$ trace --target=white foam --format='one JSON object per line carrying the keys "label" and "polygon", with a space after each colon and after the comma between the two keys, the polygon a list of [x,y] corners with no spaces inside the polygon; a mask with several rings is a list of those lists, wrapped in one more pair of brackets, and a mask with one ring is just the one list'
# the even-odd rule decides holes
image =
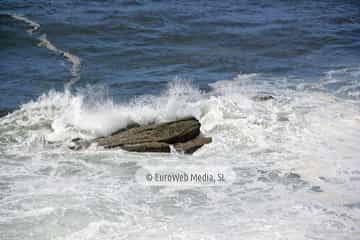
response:
{"label": "white foam", "polygon": [[15,19],[20,21],[24,22],[30,26],[31,28],[26,31],[30,34],[31,34],[36,31],[40,28],[40,24],[37,23],[23,16],[22,16],[15,14],[10,14],[8,15]]}
{"label": "white foam", "polygon": [[[107,135],[134,122],[141,124],[146,124],[152,122],[161,122],[170,121],[175,119],[192,115],[200,117],[201,113],[201,106],[197,106],[202,103],[195,100],[200,100],[201,96],[199,92],[191,87],[189,84],[172,83],[170,87],[160,97],[146,96],[135,99],[130,104],[116,104],[110,99],[106,97],[106,91],[102,88],[95,88],[89,87],[75,95],[70,95],[71,103],[58,119],[55,120],[52,125],[53,129],[65,129],[70,126],[80,130],[88,132],[96,136],[102,136]],[[56,135],[57,131],[53,133]]]}
{"label": "white foam", "polygon": [[360,67],[348,67],[327,71],[324,76],[321,80],[315,83],[308,84],[311,88],[327,91],[331,90],[335,92],[335,94],[339,96],[343,96],[358,100],[360,95]]}
{"label": "white foam", "polygon": [[[127,103],[118,103],[109,98],[105,87],[90,86],[76,93],[51,91],[0,120],[1,141],[0,150],[7,156],[23,156],[32,159],[25,170],[38,174],[36,159],[44,165],[54,164],[53,168],[69,165],[67,169],[74,171],[67,174],[59,186],[58,177],[52,183],[47,175],[41,183],[47,184],[48,196],[56,195],[61,187],[74,189],[68,198],[74,201],[72,195],[78,192],[79,196],[91,196],[87,199],[80,197],[78,208],[83,209],[93,205],[94,214],[84,220],[82,227],[74,228],[67,226],[66,233],[58,239],[100,239],[102,233],[109,237],[122,238],[147,239],[143,232],[156,236],[161,230],[164,240],[171,236],[181,239],[197,236],[207,239],[217,239],[221,231],[227,239],[237,239],[239,235],[251,239],[280,239],[290,236],[296,239],[324,236],[328,239],[337,239],[352,236],[359,231],[358,222],[360,212],[344,205],[356,203],[360,192],[359,173],[360,110],[359,101],[339,98],[333,94],[305,89],[301,91],[258,82],[259,75],[241,75],[232,80],[219,81],[213,84],[210,92],[204,93],[187,81],[174,80],[159,96],[141,96]],[[201,121],[203,134],[213,137],[213,142],[190,156],[178,154],[137,154],[116,150],[102,150],[95,148],[87,151],[74,153],[65,147],[70,139],[77,136],[89,138],[108,134],[134,121],[142,124],[166,121],[189,115],[195,116]],[[232,186],[226,189],[191,189],[187,192],[167,188],[154,192],[128,182],[123,183],[120,179],[143,166],[170,163],[177,165],[190,163],[197,164],[231,166],[238,176]],[[264,90],[276,97],[273,101],[257,102],[250,98]],[[9,177],[13,174],[23,175],[12,166],[7,168]],[[87,169],[77,165],[82,162],[92,165],[91,170],[86,174]],[[286,178],[289,172],[299,173],[300,178]],[[324,192],[315,192],[309,189],[316,185]],[[58,141],[58,145],[42,144],[47,141]],[[134,169],[125,164],[134,163]],[[75,181],[69,181],[70,176],[74,176]],[[69,209],[74,206],[70,201]],[[167,220],[176,219],[176,223]]]}
{"label": "white foam", "polygon": [[58,48],[49,41],[46,35],[47,34],[43,34],[38,38],[40,41],[39,46],[43,46],[47,48],[49,50],[55,53],[60,54],[68,61],[72,64],[71,71],[70,71],[73,78],[68,82],[65,84],[65,88],[69,90],[70,86],[77,82],[80,78],[80,72],[81,62],[79,57],[63,50]]}
{"label": "white foam", "polygon": [[[2,121],[12,121],[21,127],[34,128],[34,125],[48,124],[51,132],[44,137],[49,141],[63,141],[79,134],[83,137],[93,137],[107,135],[134,122],[141,124],[169,121],[188,116],[194,116],[201,120],[202,126],[202,131],[219,139],[213,144],[215,148],[218,142],[220,147],[224,145],[232,149],[239,147],[245,147],[250,151],[263,151],[267,149],[278,151],[283,151],[287,148],[298,151],[304,151],[305,146],[310,147],[305,151],[311,151],[314,146],[327,151],[331,149],[320,144],[327,141],[327,146],[334,145],[348,147],[359,137],[356,133],[344,135],[345,131],[354,132],[359,126],[359,111],[357,103],[340,99],[326,93],[301,91],[271,89],[267,86],[244,84],[241,79],[245,76],[240,76],[232,81],[220,81],[213,84],[213,90],[209,93],[202,93],[188,81],[172,81],[166,90],[159,96],[147,96],[139,97],[126,104],[115,103],[107,95],[107,89],[100,87],[89,87],[75,94],[65,91],[64,93],[52,91],[42,96],[36,101],[23,105],[21,110],[10,115]],[[264,89],[273,92],[277,99],[266,102],[255,102],[250,98]],[[349,140],[337,142],[342,138]],[[313,140],[313,145],[309,144]]]}
{"label": "white foam", "polygon": [[[72,66],[70,72],[72,76],[72,77],[69,81],[65,83],[65,89],[69,89],[73,84],[80,80],[81,62],[80,58],[75,55],[61,49],[57,47],[52,43],[49,41],[46,34],[43,34],[38,37],[39,42],[40,40],[39,46],[43,46],[54,53],[62,55]],[[39,31],[40,27],[40,24],[26,17],[15,14],[7,14],[10,16],[15,19],[23,22],[29,25],[31,27],[27,31],[31,36],[34,32]]]}

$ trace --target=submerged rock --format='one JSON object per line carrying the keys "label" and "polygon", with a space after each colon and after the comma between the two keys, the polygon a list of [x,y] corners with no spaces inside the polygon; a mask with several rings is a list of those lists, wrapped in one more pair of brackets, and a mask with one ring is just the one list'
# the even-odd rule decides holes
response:
{"label": "submerged rock", "polygon": [[263,102],[262,101],[274,100],[273,99],[275,98],[271,95],[265,94],[261,95],[258,95],[251,98],[255,101]]}
{"label": "submerged rock", "polygon": [[13,111],[10,109],[0,109],[0,118],[4,117]]}
{"label": "submerged rock", "polygon": [[79,150],[87,148],[91,145],[92,141],[90,141],[84,140],[80,138],[75,138],[71,140],[71,145],[67,146],[72,150]]}
{"label": "submerged rock", "polygon": [[83,141],[80,139],[74,139],[70,148],[74,150],[79,150],[88,147],[90,144],[95,142],[96,144],[105,148],[120,148],[127,151],[140,152],[170,152],[170,145],[174,145],[174,147],[177,151],[181,151],[185,153],[192,153],[205,144],[210,143],[212,138],[197,137],[200,135],[200,123],[196,118],[190,117],[170,122],[141,126],[135,123],[124,129],[121,129],[113,133],[109,136],[102,137],[89,141]]}

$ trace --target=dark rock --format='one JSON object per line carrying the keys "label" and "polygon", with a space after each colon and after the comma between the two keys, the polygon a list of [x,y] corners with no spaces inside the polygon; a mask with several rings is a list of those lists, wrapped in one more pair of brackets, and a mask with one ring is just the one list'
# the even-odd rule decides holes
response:
{"label": "dark rock", "polygon": [[272,95],[257,95],[259,96],[254,96],[252,99],[255,101],[266,101],[270,100],[275,99]]}
{"label": "dark rock", "polygon": [[111,135],[115,135],[119,133],[123,132],[132,128],[139,127],[140,127],[140,124],[133,122],[135,123],[131,123],[125,128],[120,129],[112,133]]}
{"label": "dark rock", "polygon": [[137,152],[170,152],[170,145],[166,143],[158,142],[145,142],[147,143],[133,144],[125,145],[121,146],[121,149],[128,151]]}
{"label": "dark rock", "polygon": [[81,141],[81,138],[78,137],[71,140],[73,142],[77,142]]}
{"label": "dark rock", "polygon": [[118,130],[109,136],[97,138],[89,141],[78,138],[73,139],[71,145],[69,148],[74,150],[78,150],[86,148],[92,143],[96,143],[105,148],[113,148],[117,147],[127,151],[138,152],[170,152],[170,145],[173,144],[176,150],[186,153],[192,153],[205,144],[210,143],[212,138],[199,137],[200,133],[200,124],[198,120],[192,117],[182,119],[170,122],[158,124],[152,124],[145,126],[139,126],[136,122],[126,128]]}
{"label": "dark rock", "polygon": [[287,116],[283,116],[279,115],[277,118],[277,120],[282,122],[289,121],[289,118]]}
{"label": "dark rock", "polygon": [[71,145],[67,147],[69,147],[69,149],[74,150],[78,150],[85,149],[89,147],[91,145],[92,141],[86,140],[84,140],[80,138],[75,138],[71,140]]}
{"label": "dark rock", "polygon": [[0,118],[5,116],[12,112],[12,110],[10,109],[4,108],[6,109],[0,109]]}
{"label": "dark rock", "polygon": [[186,142],[174,144],[174,148],[178,151],[179,151],[190,154],[194,152],[202,146],[204,145],[212,142],[212,140],[211,138],[203,137],[198,137],[196,138]]}
{"label": "dark rock", "polygon": [[323,192],[323,191],[320,186],[312,186],[310,189],[311,191],[316,192]]}
{"label": "dark rock", "polygon": [[120,147],[124,145],[131,145],[152,142],[162,142],[166,143],[171,144],[179,142],[185,142],[192,139],[196,137],[200,134],[200,124],[198,120],[191,117],[171,122],[131,128],[127,130],[119,132],[116,134],[106,137],[102,137],[95,140],[99,146],[102,146],[106,148]]}
{"label": "dark rock", "polygon": [[300,175],[296,173],[290,172],[291,173],[287,173],[285,176],[290,179],[300,179],[301,176]]}

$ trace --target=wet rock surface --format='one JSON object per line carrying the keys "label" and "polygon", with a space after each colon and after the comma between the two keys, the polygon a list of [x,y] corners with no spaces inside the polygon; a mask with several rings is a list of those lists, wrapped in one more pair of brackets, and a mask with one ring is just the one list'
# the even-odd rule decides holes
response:
{"label": "wet rock surface", "polygon": [[189,154],[190,154],[194,152],[198,149],[204,145],[212,142],[212,139],[208,137],[198,137],[196,138],[191,140],[183,143],[178,143],[174,144],[175,150]]}
{"label": "wet rock surface", "polygon": [[171,148],[170,145],[173,145],[176,150],[182,152],[191,154],[202,146],[211,142],[211,138],[200,137],[200,122],[195,118],[189,117],[170,122],[141,126],[136,123],[131,124],[126,128],[118,130],[113,133],[109,136],[102,137],[89,141],[84,141],[77,138],[72,140],[72,145],[68,148],[75,150],[79,150],[87,147],[92,143],[94,143],[105,148],[120,148],[127,151],[138,152],[170,152]]}
{"label": "wet rock surface", "polygon": [[133,144],[125,145],[121,146],[122,149],[127,151],[138,152],[170,152],[170,145],[166,143],[158,142],[145,142],[147,143]]}

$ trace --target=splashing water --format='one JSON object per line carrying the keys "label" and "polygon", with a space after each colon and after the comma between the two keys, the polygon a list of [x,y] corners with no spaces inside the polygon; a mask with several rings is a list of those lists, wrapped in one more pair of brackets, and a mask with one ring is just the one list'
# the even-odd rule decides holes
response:
{"label": "splashing water", "polygon": [[[50,41],[40,24],[26,17],[14,14],[4,14],[27,25],[27,33],[39,41],[38,45],[62,57],[71,64],[71,78],[65,85],[65,91],[50,91],[0,119],[0,239],[258,239],[341,239],[358,240],[360,235],[360,150],[358,144],[360,140],[359,67],[348,67],[327,71],[320,80],[300,84],[261,74],[241,74],[234,78],[211,83],[207,92],[201,91],[189,81],[174,80],[158,95],[144,95],[134,98],[128,103],[118,102],[110,98],[106,86],[92,86],[70,91],[71,86],[80,80],[81,62],[79,57],[62,49]],[[241,16],[259,18],[252,22],[237,22],[229,16],[221,15],[221,20],[205,17],[200,20],[207,30],[199,34],[186,28],[199,28],[198,12],[193,16],[169,16],[164,12],[157,15],[166,16],[159,23],[150,16],[155,8],[150,8],[149,16],[128,16],[131,21],[122,16],[125,12],[100,9],[98,5],[91,2],[93,8],[85,9],[103,20],[88,26],[60,24],[57,29],[77,27],[87,36],[97,39],[95,32],[107,32],[99,45],[108,44],[114,33],[121,33],[126,46],[133,36],[127,32],[141,32],[144,41],[136,42],[136,50],[131,52],[153,58],[142,46],[157,38],[179,49],[173,57],[169,56],[166,61],[180,63],[182,55],[190,64],[178,71],[199,65],[211,72],[237,72],[239,63],[247,62],[265,66],[264,72],[276,72],[280,67],[307,66],[317,69],[328,64],[328,58],[318,66],[317,56],[324,54],[320,49],[327,49],[329,39],[335,38],[336,48],[342,42],[353,38],[357,32],[355,18],[350,20],[335,18],[336,22],[341,22],[341,31],[335,33],[333,28],[321,33],[325,25],[301,26],[297,29],[289,25],[276,31],[282,19],[275,19],[274,32],[264,33],[263,17],[257,17],[251,5],[250,16],[243,12]],[[193,155],[153,153],[131,153],[116,149],[107,150],[92,146],[86,150],[75,152],[67,149],[71,139],[78,137],[89,139],[107,135],[134,122],[142,124],[171,121],[185,116],[195,116],[202,124],[202,133],[213,138],[212,143],[203,147]],[[231,168],[237,178],[230,186],[212,187],[149,187],[135,182],[137,170],[159,165],[173,166],[194,165],[199,167],[217,165]],[[94,64],[112,55],[111,51],[122,45],[110,45],[108,49],[94,49],[90,44],[80,45],[86,49],[104,51],[95,58]],[[163,56],[170,55],[158,48],[157,42],[150,50],[159,51],[159,68],[166,73]],[[243,36],[247,23],[260,37],[255,42]],[[218,55],[195,57],[203,54],[205,45],[218,47]],[[275,98],[267,101],[254,101],[253,97],[260,94],[270,95]],[[243,58],[231,53],[241,39]],[[304,43],[291,39],[290,35],[297,37],[298,32],[304,35]],[[357,45],[343,44],[352,51],[346,52],[346,61]],[[173,34],[181,27],[177,23],[184,19],[182,35]],[[177,18],[175,32],[171,27],[172,17]],[[203,41],[214,35],[220,40],[212,42]],[[258,46],[273,46],[254,53]],[[148,61],[143,61],[142,68],[148,70]],[[127,52],[127,59],[133,57],[138,62],[142,61]],[[306,32],[321,32],[318,37]],[[295,23],[291,16],[285,24]],[[242,30],[236,33],[236,22]],[[275,59],[276,65],[269,64],[269,60]],[[179,42],[186,45],[183,49],[178,47]],[[284,60],[289,60],[289,65],[282,65]],[[345,28],[355,32],[344,33]]]}
{"label": "splashing water", "polygon": [[[0,120],[1,143],[0,147],[3,172],[2,181],[5,195],[1,197],[0,216],[8,216],[1,219],[0,231],[15,225],[15,230],[5,232],[5,237],[20,236],[28,239],[30,235],[20,227],[31,223],[32,236],[45,236],[56,239],[107,239],[111,238],[144,239],[154,236],[163,239],[236,239],[240,236],[250,239],[280,239],[287,237],[294,239],[305,239],[319,237],[330,239],[353,239],[359,232],[360,215],[358,206],[360,189],[359,180],[359,148],[356,144],[360,139],[360,117],[359,102],[352,100],[346,100],[313,89],[300,91],[256,82],[259,75],[240,75],[233,80],[221,81],[212,84],[209,92],[202,92],[190,83],[178,80],[170,83],[160,96],[149,95],[136,98],[126,104],[115,102],[108,97],[106,88],[90,86],[75,93],[51,91]],[[134,121],[143,124],[151,122],[163,122],[190,115],[197,117],[201,121],[203,134],[213,136],[213,143],[204,147],[190,157],[176,153],[166,154],[136,154],[115,150],[105,150],[93,148],[80,152],[72,152],[65,147],[72,137],[90,138],[105,135]],[[161,188],[147,188],[134,182],[135,171],[144,165],[163,164],[219,164],[230,166],[237,174],[236,181],[228,187],[181,189],[167,187]],[[265,102],[252,101],[252,96],[265,91],[276,98]],[[11,155],[12,161],[6,160]]]}

